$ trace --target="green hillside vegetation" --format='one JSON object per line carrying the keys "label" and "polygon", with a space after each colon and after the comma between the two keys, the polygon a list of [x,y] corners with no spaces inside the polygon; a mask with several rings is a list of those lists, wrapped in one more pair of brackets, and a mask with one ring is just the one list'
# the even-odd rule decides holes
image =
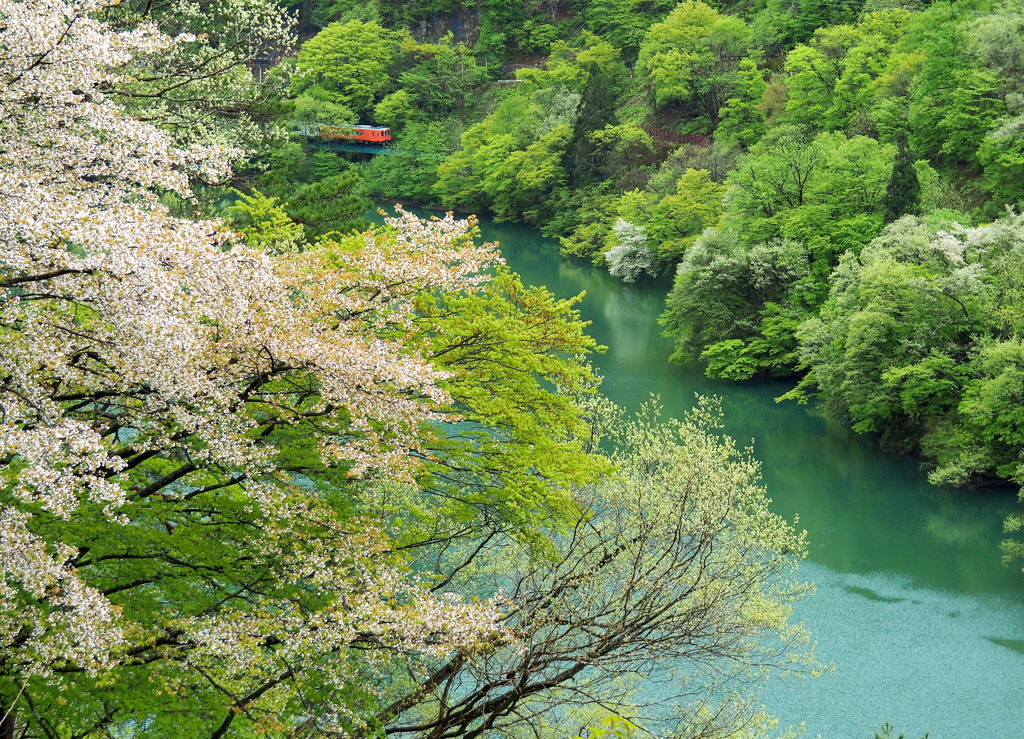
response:
{"label": "green hillside vegetation", "polygon": [[[716,378],[792,377],[791,400],[809,400],[892,448],[926,455],[936,482],[969,485],[1024,477],[1024,17],[1013,4],[762,0],[711,5],[697,0],[227,0],[211,4],[182,0],[0,0],[0,135],[5,185],[0,200],[0,739],[530,737],[662,735],[669,739],[756,739],[779,733],[757,697],[764,679],[821,674],[808,633],[792,620],[793,604],[811,590],[794,572],[807,547],[803,533],[771,511],[756,460],[725,435],[718,401],[704,398],[681,419],[663,419],[654,401],[631,416],[603,397],[588,357],[600,351],[575,305],[508,271],[469,219],[419,219],[401,210],[373,229],[362,218],[375,198],[440,205],[528,223],[559,240],[563,252],[627,281],[674,276],[662,320],[678,362],[699,362]],[[390,126],[395,144],[388,156],[330,149],[320,130],[360,123]],[[685,675],[652,697],[643,682],[669,664]]]}
{"label": "green hillside vegetation", "polygon": [[[661,322],[676,342],[675,362],[701,362],[709,375],[737,380],[792,375],[799,383],[788,399],[822,398],[824,410],[878,436],[887,448],[922,453],[933,462],[935,480],[968,486],[996,479],[1022,481],[1021,440],[1012,409],[1024,393],[1010,378],[1018,367],[1011,355],[1024,309],[1016,298],[1018,209],[1024,201],[1024,17],[1013,5],[762,2],[720,5],[691,0],[676,4],[627,0],[525,3],[488,1],[473,5],[323,4],[314,13],[326,26],[300,49],[290,87],[296,119],[327,114],[390,125],[400,144],[434,156],[380,156],[356,165],[368,194],[444,206],[530,223],[560,240],[564,253],[592,261],[625,280],[645,274],[675,275]],[[868,298],[865,280],[875,279],[882,249],[915,233],[916,257],[892,257],[904,275],[886,278],[901,297]],[[478,19],[457,41],[450,35],[413,41],[407,31],[460,13]],[[318,64],[349,53],[358,46],[359,62],[335,63],[313,83]],[[1000,376],[1000,402],[986,383]],[[365,91],[352,109],[348,88]]]}
{"label": "green hillside vegetation", "polygon": [[[562,180],[564,152],[576,151],[578,177],[594,184],[614,171],[635,126],[602,140],[578,123],[578,106],[604,111],[604,93],[587,81],[629,79],[612,46],[591,35],[573,47],[531,9],[492,8],[471,48],[449,36],[417,41],[398,21],[418,22],[413,10],[371,4],[302,5],[300,26],[327,24],[298,47],[291,15],[275,1],[0,0],[0,161],[0,739],[319,739],[404,737],[573,736],[587,726],[646,726],[669,737],[762,736],[774,725],[759,705],[758,686],[771,675],[813,676],[822,669],[791,605],[811,591],[795,572],[807,549],[803,533],[769,509],[758,462],[724,435],[718,401],[707,399],[680,419],[664,419],[654,402],[632,415],[603,398],[588,357],[601,351],[575,306],[505,269],[495,244],[482,244],[473,219],[419,218],[399,208],[373,229],[362,220],[372,194],[405,187],[427,198],[443,182],[515,218]],[[389,122],[400,137],[421,136],[412,152],[361,165],[294,134],[367,119]],[[546,66],[522,72],[522,84],[492,88],[499,66],[478,45],[552,54]],[[644,684],[654,668],[684,670],[687,679],[652,697]],[[683,188],[717,200],[716,184],[696,173]],[[470,175],[453,166],[462,139]],[[519,46],[502,40],[516,22]]]}

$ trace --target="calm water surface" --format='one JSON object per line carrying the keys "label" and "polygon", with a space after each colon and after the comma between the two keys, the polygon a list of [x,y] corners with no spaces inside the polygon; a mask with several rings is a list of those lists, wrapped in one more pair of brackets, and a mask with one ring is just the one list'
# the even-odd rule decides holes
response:
{"label": "calm water surface", "polygon": [[887,720],[912,739],[929,730],[933,739],[1017,739],[1024,736],[1024,573],[1001,565],[998,548],[1003,517],[1016,507],[1013,490],[959,491],[929,485],[915,460],[880,454],[872,442],[820,417],[811,407],[773,401],[790,387],[786,382],[734,384],[709,380],[698,370],[669,365],[671,342],[661,336],[656,322],[669,283],[651,280],[631,286],[612,279],[602,270],[560,257],[556,243],[525,227],[482,220],[484,238],[501,242],[503,255],[528,284],[545,285],[560,298],[587,292],[580,309],[594,337],[610,349],[595,359],[607,396],[631,409],[658,393],[667,413],[677,415],[692,406],[695,393],[721,396],[729,433],[739,441],[752,443],[776,510],[809,531],[809,559],[800,569],[803,577],[817,584],[817,594],[797,605],[797,615],[814,633],[821,661],[835,665],[835,672],[814,680],[775,681],[762,697],[784,726],[805,723],[808,735],[842,739],[869,738]]}

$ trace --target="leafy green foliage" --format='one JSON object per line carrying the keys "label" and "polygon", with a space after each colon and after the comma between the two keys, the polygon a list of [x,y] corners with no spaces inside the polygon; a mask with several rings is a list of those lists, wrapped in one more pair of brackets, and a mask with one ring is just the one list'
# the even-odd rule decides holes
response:
{"label": "leafy green foliage", "polygon": [[956,378],[958,373],[949,371],[948,359],[965,356],[967,331],[975,319],[968,309],[980,299],[982,288],[974,269],[949,259],[931,245],[932,228],[908,218],[897,222],[861,253],[860,258],[845,257],[836,273],[829,302],[822,309],[820,317],[808,322],[801,332],[803,357],[814,373],[815,382],[822,388],[829,408],[847,412],[856,430],[883,432],[883,439],[895,447],[908,444],[900,435],[913,437],[913,424],[924,403],[940,414],[944,409],[934,396],[946,377]]}
{"label": "leafy green foliage", "polygon": [[662,22],[651,26],[641,47],[638,63],[646,75],[656,106],[665,106],[673,103],[694,106],[705,114],[713,127],[718,123],[719,111],[737,87],[735,60],[746,53],[751,43],[750,31],[741,19],[723,15],[699,0],[687,0],[678,5]]}
{"label": "leafy green foliage", "polygon": [[606,39],[616,47],[633,57],[639,49],[643,40],[651,25],[660,20],[676,6],[675,0],[656,0],[652,2],[641,2],[637,0],[588,0],[585,18],[588,30]]}
{"label": "leafy green foliage", "polygon": [[353,20],[344,23],[333,23],[303,45],[298,54],[296,75],[292,78],[292,92],[318,101],[342,105],[359,114],[369,110],[383,95],[391,83],[390,76],[393,64],[397,61],[404,34],[387,30],[376,23]]}
{"label": "leafy green foliage", "polygon": [[278,198],[268,197],[256,190],[252,195],[247,195],[236,190],[238,201],[228,209],[236,228],[242,235],[247,245],[270,252],[290,251],[298,248],[304,237],[302,226],[291,219],[285,209],[278,202]]}
{"label": "leafy green foliage", "polygon": [[921,188],[913,158],[904,141],[901,140],[894,163],[892,173],[882,203],[886,222],[890,222],[904,215],[915,215],[919,213],[920,209]]}
{"label": "leafy green foliage", "polygon": [[961,24],[947,21],[936,27],[924,44],[925,59],[910,94],[908,111],[912,146],[917,153],[968,165],[976,163],[975,152],[984,135],[1006,111],[999,91],[1000,83],[996,74],[975,64],[965,54],[966,41]]}
{"label": "leafy green foliage", "polygon": [[662,320],[666,333],[677,338],[676,362],[701,356],[708,364],[708,374],[742,380],[758,373],[787,374],[796,370],[796,328],[825,298],[829,276],[843,252],[855,252],[881,228],[880,199],[891,173],[892,149],[869,138],[822,133],[812,138],[792,125],[774,127],[741,162],[731,177],[733,187],[729,210],[723,216],[721,236],[706,233],[687,253],[680,265]]}
{"label": "leafy green foliage", "polygon": [[[474,511],[479,519],[503,521],[503,528],[526,535],[535,530],[537,507],[565,511],[571,486],[587,483],[609,468],[602,459],[584,453],[577,439],[585,435],[579,408],[570,400],[571,394],[584,392],[596,383],[584,356],[603,349],[587,334],[574,306],[581,298],[557,300],[544,288],[524,287],[518,276],[502,268],[480,291],[461,294],[421,295],[416,303],[423,347],[440,368],[451,373],[443,387],[453,398],[461,423],[434,436],[420,485],[445,503],[429,516],[423,530],[428,537],[431,528],[467,520],[467,512]],[[411,536],[412,529],[398,534],[404,538]]]}
{"label": "leafy green foliage", "polygon": [[438,162],[458,146],[458,122],[449,118],[426,123],[410,122],[402,129],[401,136],[403,140],[414,142],[415,152],[378,156],[362,165],[359,171],[368,192],[374,196],[398,199],[406,202],[433,203],[436,198],[434,187],[438,177]]}
{"label": "leafy green foliage", "polygon": [[734,209],[735,218],[754,239],[781,237],[805,242],[824,280],[841,253],[848,249],[855,249],[875,235],[881,225],[881,199],[891,175],[894,149],[867,137],[822,133],[812,139],[794,126],[778,126],[741,163],[731,180],[737,187]]}
{"label": "leafy green foliage", "polygon": [[716,139],[726,142],[733,142],[747,148],[755,144],[767,130],[765,109],[762,103],[767,86],[762,73],[752,59],[742,59],[739,64],[737,72],[736,97],[729,98],[719,111],[719,122],[715,132]]}
{"label": "leafy green foliage", "polygon": [[982,142],[978,150],[978,158],[983,168],[983,185],[992,199],[988,211],[994,211],[998,206],[1013,205],[1020,205],[1024,199],[1024,187],[1021,182],[1020,173],[1024,167],[1024,115],[1006,120],[989,132]]}
{"label": "leafy green foliage", "polygon": [[596,142],[586,126],[577,125],[583,111],[593,112],[593,100],[587,105],[582,91],[595,88],[590,82],[593,76],[595,85],[609,81],[622,71],[614,49],[595,37],[585,36],[579,49],[558,43],[543,69],[536,68],[519,70],[521,83],[487,118],[471,127],[463,134],[459,150],[439,165],[436,191],[445,202],[472,208],[486,207],[502,218],[520,218],[537,223],[544,223],[556,213],[557,199],[565,189],[570,177],[569,167],[580,177],[586,177],[586,171],[602,166],[595,160],[602,145],[616,153],[627,153],[630,142]]}
{"label": "leafy green foliage", "polygon": [[[723,214],[723,200],[726,188],[712,180],[706,170],[688,169],[680,174],[669,173],[666,182],[671,182],[672,191],[660,196],[650,191],[631,190],[618,196],[595,195],[589,199],[587,215],[571,234],[562,238],[562,252],[591,259],[596,264],[603,264],[607,258],[607,250],[616,246],[613,230],[616,221],[625,220],[644,230],[646,247],[654,256],[653,271],[664,271],[679,262],[699,235],[706,229],[717,225]],[[602,133],[612,133],[607,129],[594,135],[600,139]]]}
{"label": "leafy green foliage", "polygon": [[843,4],[813,0],[756,0],[751,4],[752,28],[757,44],[770,56],[775,56],[802,43],[807,43],[818,29],[849,23],[855,20],[862,8],[859,3]]}
{"label": "leafy green foliage", "polygon": [[675,184],[675,192],[666,195],[650,208],[644,224],[651,237],[659,262],[670,266],[682,259],[697,237],[707,229],[717,226],[724,213],[723,199],[727,188],[712,180],[708,171],[687,169]]}
{"label": "leafy green foliage", "polygon": [[566,148],[566,166],[570,183],[575,187],[584,186],[605,178],[618,171],[620,167],[609,166],[593,133],[615,125],[615,103],[624,81],[626,71],[612,47],[602,43],[593,43],[576,59],[586,72],[587,78],[582,90],[578,114],[574,123],[572,136]]}
{"label": "leafy green foliage", "polygon": [[419,119],[429,121],[451,114],[461,115],[473,102],[473,96],[479,92],[487,77],[487,70],[465,44],[456,43],[449,34],[435,43],[414,44],[407,41],[403,44],[404,68],[398,78],[398,83],[406,94]]}
{"label": "leafy green foliage", "polygon": [[631,722],[619,716],[612,715],[606,717],[601,721],[600,726],[596,726],[586,727],[587,734],[586,738],[578,736],[572,739],[623,739],[631,739],[634,735],[634,730],[640,728]]}
{"label": "leafy green foliage", "polygon": [[361,180],[356,172],[350,171],[345,174],[330,176],[312,183],[297,187],[285,207],[290,218],[304,227],[308,239],[312,240],[330,233],[343,234],[362,229],[365,225],[362,216],[371,205],[362,188]]}
{"label": "leafy green foliage", "polygon": [[870,131],[863,119],[877,94],[878,80],[887,69],[892,51],[911,15],[907,10],[889,10],[866,14],[857,25],[841,25],[818,29],[809,43],[798,47],[786,58],[786,70],[791,76],[789,83],[790,95],[785,114],[786,120],[819,130]]}
{"label": "leafy green foliage", "polygon": [[835,275],[831,295],[818,317],[808,321],[799,329],[802,359],[828,410],[848,417],[856,430],[879,433],[886,444],[905,449],[921,448],[937,464],[933,480],[965,485],[988,478],[1023,480],[1018,452],[1024,443],[1018,402],[1022,388],[1019,322],[1000,293],[1003,285],[1021,273],[1020,216],[1011,216],[988,227],[970,231],[906,216],[890,226],[857,257],[845,257]]}

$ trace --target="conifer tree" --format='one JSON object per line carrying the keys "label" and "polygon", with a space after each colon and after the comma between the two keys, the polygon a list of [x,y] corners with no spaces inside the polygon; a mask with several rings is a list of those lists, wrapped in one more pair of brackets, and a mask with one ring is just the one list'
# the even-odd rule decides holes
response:
{"label": "conifer tree", "polygon": [[898,151],[894,161],[893,169],[882,204],[884,216],[887,223],[894,221],[902,215],[918,215],[920,210],[921,187],[914,164],[914,157],[907,144],[905,136],[901,136],[898,142]]}

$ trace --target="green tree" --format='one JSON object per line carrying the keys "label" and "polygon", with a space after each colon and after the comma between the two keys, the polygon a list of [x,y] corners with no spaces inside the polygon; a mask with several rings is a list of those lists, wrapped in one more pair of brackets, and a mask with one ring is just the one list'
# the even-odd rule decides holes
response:
{"label": "green tree", "polygon": [[891,176],[883,200],[884,217],[887,222],[891,222],[903,215],[917,215],[920,211],[921,187],[915,166],[914,158],[907,146],[905,141],[901,138],[898,144],[898,148]]}
{"label": "green tree", "polygon": [[834,99],[824,122],[828,129],[867,134],[874,133],[868,112],[878,95],[878,80],[888,71],[891,57],[912,15],[907,9],[892,9],[865,14],[854,30],[855,42],[847,51],[842,61],[842,71],[834,86]]}
{"label": "green tree", "polygon": [[236,229],[240,232],[248,246],[269,252],[284,252],[297,250],[304,241],[304,234],[302,226],[291,219],[283,206],[279,204],[278,198],[268,197],[256,190],[250,195],[235,190],[238,201],[228,208]]}
{"label": "green tree", "polygon": [[543,214],[549,211],[545,199],[552,191],[566,183],[568,176],[562,165],[565,148],[572,134],[570,125],[560,125],[553,128],[524,149],[510,154],[501,167],[490,179],[498,185],[492,189],[494,193],[493,207],[496,214],[503,217],[523,216],[529,221],[538,222],[543,220]]}
{"label": "green tree", "polygon": [[1024,187],[1021,183],[1019,175],[1024,164],[1024,116],[1019,115],[1003,120],[985,136],[978,149],[978,159],[983,168],[983,183],[986,191],[991,199],[988,208],[989,212],[996,212],[1006,205],[1017,205],[1024,201]]}
{"label": "green tree", "polygon": [[294,95],[304,95],[315,100],[344,105],[358,114],[366,113],[388,90],[392,83],[392,66],[397,60],[405,34],[385,29],[376,23],[352,20],[346,23],[332,23],[304,44],[298,53],[296,74],[292,78],[291,88]]}
{"label": "green tree", "polygon": [[[448,376],[442,384],[461,422],[450,431],[424,435],[424,448],[429,451],[418,478],[418,487],[385,499],[368,499],[367,515],[395,520],[390,534],[405,547],[426,552],[465,545],[471,554],[480,540],[495,536],[510,537],[533,546],[544,545],[537,516],[538,505],[559,517],[570,507],[570,488],[590,482],[609,470],[608,463],[579,442],[587,427],[571,396],[597,384],[585,356],[604,349],[586,334],[576,306],[583,296],[561,301],[543,287],[525,287],[517,275],[499,267],[492,279],[473,292],[418,295],[416,332],[408,341],[421,347]],[[565,392],[552,392],[552,385]]]}
{"label": "green tree", "polygon": [[967,360],[984,326],[988,291],[979,265],[965,249],[964,236],[944,231],[909,215],[892,224],[858,256],[846,255],[835,273],[830,297],[818,316],[800,327],[801,357],[821,395],[826,409],[851,421],[856,431],[880,433],[884,443],[894,448],[913,449],[923,437],[947,421],[958,407],[963,387],[972,373]]}
{"label": "green tree", "polygon": [[399,83],[414,105],[417,112],[429,121],[448,114],[462,115],[474,102],[474,95],[478,93],[487,79],[487,68],[477,62],[477,58],[468,47],[461,43],[455,43],[450,34],[436,43],[414,44],[408,41],[404,44],[405,68],[399,76]]}
{"label": "green tree", "polygon": [[612,44],[630,58],[634,58],[647,32],[652,24],[663,19],[677,4],[676,0],[655,0],[651,2],[642,2],[638,0],[590,0],[586,6],[585,21],[588,29]]}
{"label": "green tree", "polygon": [[843,72],[843,62],[849,50],[857,42],[857,35],[854,27],[846,25],[821,28],[815,31],[813,40],[808,45],[800,45],[787,55],[785,65],[787,76],[788,100],[786,104],[785,120],[811,129],[823,127],[833,103],[837,84]]}
{"label": "green tree", "polygon": [[910,93],[909,104],[910,143],[916,153],[947,161],[955,165],[977,165],[976,152],[985,134],[1007,112],[999,73],[985,68],[966,53],[970,49],[960,17],[942,19],[940,11],[936,11],[931,28],[921,43],[925,59]]}
{"label": "green tree", "polygon": [[627,123],[616,125],[608,125],[590,132],[587,139],[595,160],[600,166],[598,173],[620,190],[625,189],[621,183],[629,181],[630,176],[645,169],[651,162],[658,159],[653,138],[636,124]]}
{"label": "green tree", "polygon": [[728,180],[733,187],[717,235],[707,234],[690,247],[679,268],[662,320],[668,333],[677,339],[676,361],[704,357],[710,374],[742,380],[760,372],[788,375],[798,365],[796,329],[808,316],[818,309],[828,295],[830,275],[844,253],[857,253],[883,226],[880,203],[891,175],[894,148],[867,137],[822,132],[814,136],[790,123],[773,127],[741,161]]}
{"label": "green tree", "polygon": [[332,176],[296,187],[284,206],[290,218],[305,228],[306,238],[312,240],[330,233],[345,234],[366,227],[362,217],[371,204],[364,191],[361,179],[356,171],[351,170],[343,174]]}
{"label": "green tree", "polygon": [[450,118],[427,123],[411,122],[402,131],[402,139],[415,142],[415,152],[377,156],[362,165],[360,171],[368,192],[382,198],[392,198],[421,203],[433,203],[437,197],[434,187],[438,177],[438,164],[457,147],[459,136],[459,122]]}
{"label": "green tree", "polygon": [[803,243],[809,252],[819,287],[819,296],[807,298],[812,303],[820,303],[827,291],[828,277],[842,252],[858,249],[877,234],[882,225],[881,201],[891,174],[894,148],[863,136],[848,138],[840,133],[822,133],[812,138],[796,127],[783,125],[774,128],[742,161],[729,180],[736,186],[731,211],[725,218],[734,220],[753,242],[782,237]]}
{"label": "green tree", "polygon": [[1024,447],[1024,407],[1020,401],[1024,396],[1024,343],[1018,336],[1008,340],[983,342],[971,366],[974,376],[965,384],[957,411],[955,444],[949,444],[947,439],[940,437],[928,439],[927,450],[938,454],[938,466],[931,476],[934,481],[961,485],[974,483],[990,478],[1010,480],[1024,485],[1024,465],[1021,461],[1021,451]]}
{"label": "green tree", "polygon": [[818,29],[853,23],[861,11],[861,4],[841,5],[821,0],[756,0],[751,6],[752,26],[758,47],[763,49],[768,57],[775,57],[799,44],[807,43]]}
{"label": "green tree", "polygon": [[572,136],[567,145],[565,166],[571,183],[574,187],[584,186],[603,178],[609,171],[592,133],[615,123],[615,109],[619,92],[625,78],[625,67],[619,59],[617,51],[607,43],[602,43],[595,38],[590,40],[589,48],[579,55],[578,60],[586,73],[586,81],[573,127]]}
{"label": "green tree", "polygon": [[560,236],[561,251],[565,254],[590,260],[597,265],[603,264],[603,255],[614,220],[608,216],[614,211],[614,206],[617,199],[607,184],[592,187],[585,191],[575,190],[576,194],[582,198],[576,210],[570,233]]}
{"label": "green tree", "polygon": [[654,243],[659,263],[671,265],[678,262],[694,242],[705,230],[717,226],[724,212],[723,201],[727,188],[712,180],[708,171],[687,169],[676,183],[675,192],[667,195],[651,208],[644,225]]}
{"label": "green tree", "polygon": [[[669,697],[692,722],[679,736],[726,736],[748,723],[757,711],[755,695],[725,689],[737,680],[750,689],[751,668],[786,669],[809,676],[819,669],[802,628],[788,623],[791,602],[805,594],[807,586],[792,579],[793,565],[804,549],[803,536],[769,510],[756,463],[722,434],[718,404],[705,399],[681,421],[661,421],[656,407],[648,404],[636,419],[623,419],[622,412],[597,399],[586,402],[593,418],[585,442],[593,445],[606,435],[615,449],[616,477],[577,490],[578,506],[567,525],[552,533],[552,550],[544,560],[532,559],[523,547],[493,540],[478,554],[475,581],[509,591],[508,621],[525,646],[501,645],[482,655],[459,653],[446,660],[425,661],[401,695],[377,717],[390,736],[414,736],[424,733],[533,730],[546,736],[565,736],[577,733],[583,709],[634,713],[637,708],[628,676],[642,676],[653,661],[673,660],[684,665],[687,677]],[[460,572],[455,581],[474,581]]]}
{"label": "green tree", "polygon": [[747,149],[757,142],[766,131],[766,115],[763,104],[763,96],[767,87],[762,73],[752,59],[744,59],[740,61],[737,74],[736,97],[729,98],[720,111],[720,120],[715,132],[715,139],[726,142],[734,142]]}
{"label": "green tree", "polygon": [[605,166],[618,157],[630,157],[651,141],[635,127],[606,127],[588,134],[581,145],[577,123],[583,109],[583,92],[591,74],[604,74],[600,70],[618,68],[615,50],[595,37],[585,36],[577,47],[556,43],[544,67],[519,69],[518,76],[522,82],[490,115],[464,132],[459,150],[439,165],[435,189],[445,201],[473,208],[486,207],[502,218],[521,218],[541,225],[559,216],[561,199],[565,196],[572,166],[594,167],[603,158]]}
{"label": "green tree", "polygon": [[505,165],[513,151],[525,149],[533,141],[541,125],[541,111],[528,94],[516,94],[506,100],[484,120],[468,128],[463,134],[457,151],[438,165],[438,178],[435,188],[444,202],[471,208],[488,208],[508,184],[508,179],[516,174]]}
{"label": "green tree", "polygon": [[741,19],[733,16],[725,16],[699,0],[688,0],[679,4],[662,22],[651,26],[641,47],[638,65],[644,72],[656,106],[660,107],[675,103],[696,106],[708,119],[712,129],[717,125],[720,109],[732,95],[736,85],[736,60],[747,52],[751,39],[749,30]]}
{"label": "green tree", "polygon": [[291,117],[299,126],[311,125],[315,134],[315,128],[319,126],[332,126],[358,123],[358,115],[356,111],[347,105],[331,100],[323,99],[324,96],[316,97],[310,94],[302,94],[292,101]]}
{"label": "green tree", "polygon": [[379,124],[397,128],[402,127],[416,114],[416,109],[413,96],[405,89],[399,89],[385,96],[373,107],[373,117],[375,122]]}

